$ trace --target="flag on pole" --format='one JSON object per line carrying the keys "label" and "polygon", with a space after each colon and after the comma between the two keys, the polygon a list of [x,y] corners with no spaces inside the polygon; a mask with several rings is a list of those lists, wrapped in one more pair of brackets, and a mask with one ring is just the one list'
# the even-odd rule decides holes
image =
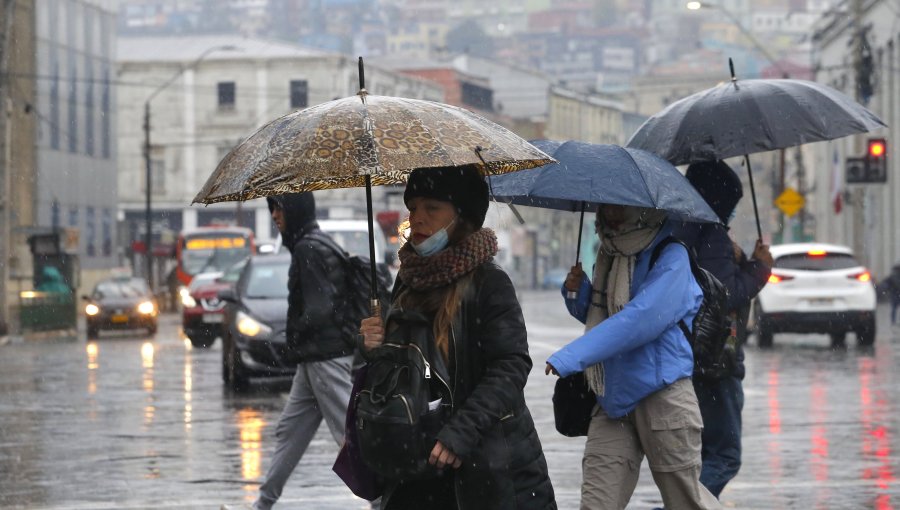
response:
{"label": "flag on pole", "polygon": [[831,200],[835,214],[841,214],[843,203],[843,182],[839,155],[836,147],[833,151],[833,163],[831,189]]}

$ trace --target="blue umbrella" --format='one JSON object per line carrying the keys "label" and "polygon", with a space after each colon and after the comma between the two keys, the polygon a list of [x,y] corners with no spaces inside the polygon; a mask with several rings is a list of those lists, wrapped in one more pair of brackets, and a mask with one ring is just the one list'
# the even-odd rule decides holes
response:
{"label": "blue umbrella", "polygon": [[[582,225],[585,211],[596,211],[600,203],[652,208],[666,211],[672,218],[693,222],[720,222],[717,216],[685,177],[671,164],[657,156],[645,151],[606,144],[593,144],[575,141],[538,140],[530,142],[558,162],[532,169],[488,177],[494,200],[498,202],[576,212],[580,211]],[[581,233],[579,227],[579,247]]]}

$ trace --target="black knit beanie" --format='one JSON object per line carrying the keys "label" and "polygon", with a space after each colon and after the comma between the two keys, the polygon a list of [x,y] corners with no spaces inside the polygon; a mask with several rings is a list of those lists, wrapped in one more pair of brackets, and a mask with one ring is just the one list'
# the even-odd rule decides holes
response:
{"label": "black knit beanie", "polygon": [[724,223],[742,197],[743,191],[741,180],[730,166],[721,160],[692,163],[687,169],[686,177]]}
{"label": "black knit beanie", "polygon": [[460,216],[469,222],[477,229],[482,227],[487,212],[489,201],[488,186],[475,165],[471,165],[457,167],[421,168],[411,171],[404,194],[404,203],[408,204],[413,197],[424,197],[449,202],[455,206]]}

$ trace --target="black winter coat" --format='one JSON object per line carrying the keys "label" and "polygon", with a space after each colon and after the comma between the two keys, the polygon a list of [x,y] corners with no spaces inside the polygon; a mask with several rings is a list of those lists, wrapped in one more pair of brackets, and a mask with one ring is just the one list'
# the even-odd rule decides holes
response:
{"label": "black winter coat", "polygon": [[[771,271],[766,265],[759,261],[752,261],[744,257],[739,261],[735,260],[732,241],[725,226],[718,224],[685,223],[678,228],[675,235],[694,251],[698,265],[710,272],[725,285],[729,293],[728,304],[729,311],[736,312],[741,320],[739,336],[742,344],[746,340],[745,315],[752,300],[766,284]],[[742,379],[745,373],[743,348],[739,345],[737,354],[738,364],[735,375]]]}
{"label": "black winter coat", "polygon": [[288,313],[286,331],[287,341],[302,362],[319,361],[352,354],[355,347],[342,337],[339,313],[335,306],[339,297],[346,289],[345,274],[342,261],[334,251],[321,242],[309,236],[328,236],[313,222],[298,230],[293,246],[288,247],[292,254],[288,283]]}
{"label": "black winter coat", "polygon": [[[459,510],[544,510],[557,508],[542,448],[532,417],[524,399],[524,389],[532,364],[528,351],[527,336],[523,315],[513,286],[507,274],[496,263],[488,262],[477,269],[468,295],[463,301],[452,331],[450,348],[454,411],[437,438],[463,461],[462,466],[454,472],[454,490]],[[388,506],[393,487],[387,487],[383,502]],[[423,493],[418,501],[427,502],[429,494]],[[415,482],[405,487],[404,491],[415,490]],[[403,286],[399,279],[394,291]]]}

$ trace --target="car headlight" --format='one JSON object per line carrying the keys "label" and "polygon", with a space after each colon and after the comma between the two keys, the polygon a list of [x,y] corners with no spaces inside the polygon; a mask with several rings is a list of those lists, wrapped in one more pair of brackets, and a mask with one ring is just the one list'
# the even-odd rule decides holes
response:
{"label": "car headlight", "polygon": [[137,309],[138,309],[139,313],[146,315],[152,315],[155,311],[155,305],[150,301],[144,301],[138,305]]}
{"label": "car headlight", "polygon": [[92,303],[87,305],[86,304],[85,311],[86,315],[91,316],[97,315],[100,311],[100,308],[96,305]]}
{"label": "car headlight", "polygon": [[239,310],[236,314],[236,322],[238,331],[243,335],[254,338],[257,337],[267,336],[272,333],[272,329],[268,326],[258,321],[249,315]]}
{"label": "car headlight", "polygon": [[195,299],[188,293],[182,293],[181,296],[181,302],[184,307],[189,308],[196,307],[197,303]]}

